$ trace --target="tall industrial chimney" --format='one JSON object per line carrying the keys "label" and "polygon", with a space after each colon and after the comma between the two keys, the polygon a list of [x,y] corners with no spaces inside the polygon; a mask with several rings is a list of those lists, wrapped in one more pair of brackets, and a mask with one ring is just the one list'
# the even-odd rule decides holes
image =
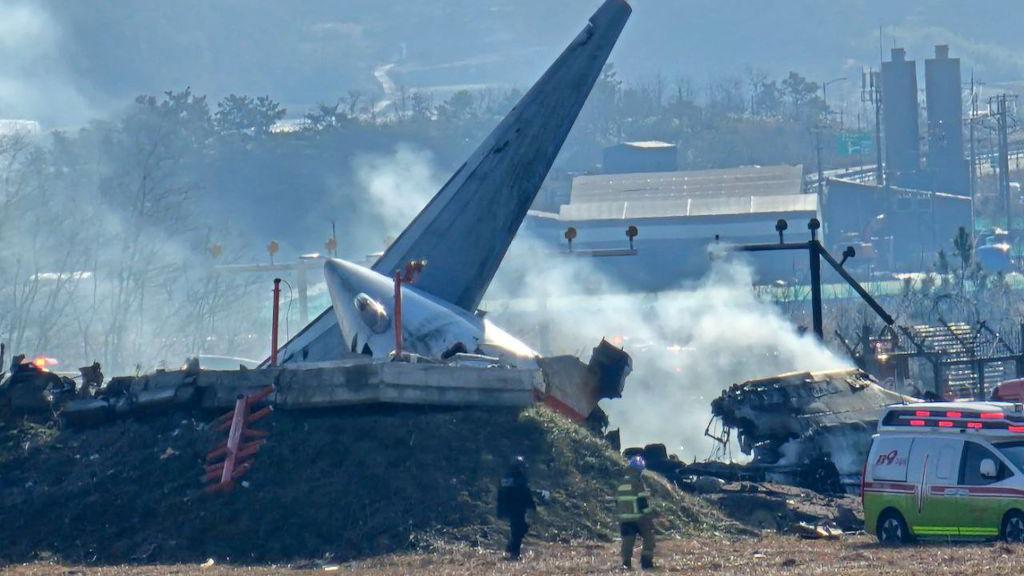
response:
{"label": "tall industrial chimney", "polygon": [[956,58],[950,59],[948,45],[935,45],[935,58],[925,60],[925,73],[928,137],[927,169],[932,179],[932,190],[969,196],[969,165],[964,156],[964,148],[962,122],[963,114],[961,94],[961,83],[960,60]]}
{"label": "tall industrial chimney", "polygon": [[889,175],[889,181],[898,186],[914,186],[920,167],[920,158],[916,66],[914,60],[907,61],[904,48],[892,48],[890,62],[882,62],[882,99],[884,119],[886,168]]}

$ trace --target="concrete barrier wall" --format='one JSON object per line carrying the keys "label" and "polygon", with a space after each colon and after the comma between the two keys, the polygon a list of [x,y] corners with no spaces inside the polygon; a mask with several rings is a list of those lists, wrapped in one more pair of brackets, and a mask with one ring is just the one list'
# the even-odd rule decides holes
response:
{"label": "concrete barrier wall", "polygon": [[376,363],[347,366],[321,367],[300,370],[278,368],[243,371],[204,371],[199,374],[196,385],[203,390],[203,408],[230,408],[238,394],[274,385],[277,391],[270,399],[281,409],[296,409],[355,405],[380,402],[402,404],[468,406],[529,406],[533,401],[535,390],[543,390],[545,383],[539,369],[480,368],[425,364]]}

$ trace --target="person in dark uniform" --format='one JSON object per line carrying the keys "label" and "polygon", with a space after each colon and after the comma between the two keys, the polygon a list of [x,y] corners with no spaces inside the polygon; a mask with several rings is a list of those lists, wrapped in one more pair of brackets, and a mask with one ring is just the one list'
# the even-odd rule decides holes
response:
{"label": "person in dark uniform", "polygon": [[536,508],[527,477],[525,460],[520,456],[516,456],[512,461],[508,469],[501,479],[498,493],[497,510],[498,517],[508,519],[510,527],[510,534],[506,551],[510,560],[517,560],[520,556],[522,542],[528,531],[529,527],[526,521],[527,512]]}

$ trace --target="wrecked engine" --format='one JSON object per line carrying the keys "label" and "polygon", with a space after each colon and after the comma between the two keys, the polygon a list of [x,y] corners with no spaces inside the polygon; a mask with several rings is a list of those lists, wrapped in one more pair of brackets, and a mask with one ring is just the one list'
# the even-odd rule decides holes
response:
{"label": "wrecked engine", "polygon": [[728,442],[729,435],[735,433],[741,452],[752,456],[751,466],[768,468],[778,481],[795,484],[805,483],[809,468],[816,475],[837,475],[836,481],[848,490],[855,489],[882,407],[894,404],[920,401],[881,387],[869,374],[858,368],[824,372],[795,372],[733,385],[712,402],[712,415],[719,419],[726,434],[717,440]]}

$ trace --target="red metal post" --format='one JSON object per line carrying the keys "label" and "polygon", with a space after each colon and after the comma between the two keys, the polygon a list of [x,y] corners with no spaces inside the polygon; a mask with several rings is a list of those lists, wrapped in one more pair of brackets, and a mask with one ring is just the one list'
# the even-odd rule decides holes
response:
{"label": "red metal post", "polygon": [[226,447],[227,449],[221,476],[221,484],[226,484],[232,480],[233,473],[239,446],[246,417],[248,400],[244,394],[239,394],[236,400],[236,403]]}
{"label": "red metal post", "polygon": [[272,328],[272,333],[271,367],[277,367],[279,315],[280,288],[281,278],[274,278],[273,299]]}
{"label": "red metal post", "polygon": [[402,353],[403,340],[402,333],[402,294],[401,290],[402,280],[401,272],[396,272],[394,278],[394,316],[395,344],[395,357],[399,358]]}
{"label": "red metal post", "polygon": [[272,385],[259,391],[236,396],[236,402],[233,410],[223,415],[211,423],[211,428],[219,432],[228,431],[228,438],[208,453],[205,464],[203,481],[213,483],[206,488],[209,493],[213,493],[231,490],[235,482],[252,468],[252,459],[267,442],[269,431],[252,429],[249,425],[270,415],[273,409],[271,404],[250,414],[252,407],[271,396],[276,391]]}

